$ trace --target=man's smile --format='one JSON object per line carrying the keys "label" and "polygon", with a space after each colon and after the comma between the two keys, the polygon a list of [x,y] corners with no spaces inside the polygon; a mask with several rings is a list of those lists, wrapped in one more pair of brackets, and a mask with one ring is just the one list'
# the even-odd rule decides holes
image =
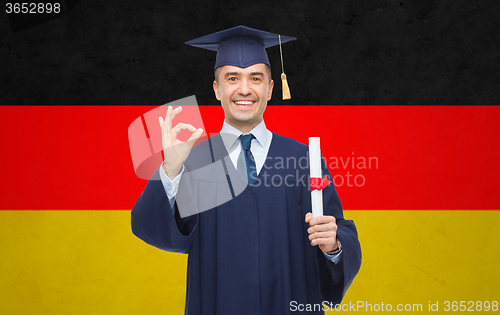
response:
{"label": "man's smile", "polygon": [[233,101],[234,103],[235,104],[241,106],[247,106],[252,105],[257,101],[249,100],[237,100]]}

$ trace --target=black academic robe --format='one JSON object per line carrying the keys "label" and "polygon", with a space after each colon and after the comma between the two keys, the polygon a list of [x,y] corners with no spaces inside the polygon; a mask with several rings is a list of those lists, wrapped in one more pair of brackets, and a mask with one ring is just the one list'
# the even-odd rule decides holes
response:
{"label": "black academic robe", "polygon": [[[311,201],[309,185],[309,169],[307,164],[308,146],[274,133],[267,159],[254,184],[237,190],[236,171],[218,134],[193,148],[185,164],[185,169],[180,183],[178,196],[181,191],[187,192],[188,198],[182,202],[176,199],[176,209],[171,209],[158,172],[154,174],[132,210],[132,232],[147,243],[164,250],[189,254],[185,314],[199,314],[230,315],[239,314],[264,315],[299,314],[323,314],[322,302],[327,300],[328,306],[339,304],[360,267],[361,261],[361,251],[354,222],[344,219],[341,204],[333,183],[323,190],[324,214],[335,216],[338,227],[337,234],[343,249],[342,259],[337,265],[327,259],[317,246],[313,247],[308,238],[308,225],[304,220],[306,213],[311,211]],[[200,204],[196,205],[196,194],[213,188],[215,196],[223,187],[206,188],[206,174],[199,176],[193,170],[210,164],[221,165],[225,176],[220,177],[212,171],[211,177],[221,179],[234,197],[226,202],[215,201],[216,207],[205,211]],[[323,162],[323,174],[331,177]],[[189,209],[179,212],[179,204]],[[194,214],[186,216],[186,211]]]}

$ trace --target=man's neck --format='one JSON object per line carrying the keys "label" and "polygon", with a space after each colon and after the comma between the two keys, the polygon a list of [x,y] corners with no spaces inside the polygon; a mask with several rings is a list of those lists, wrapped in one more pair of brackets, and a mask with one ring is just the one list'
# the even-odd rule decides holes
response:
{"label": "man's neck", "polygon": [[236,129],[240,131],[244,134],[247,134],[262,122],[262,119],[259,120],[259,121],[253,124],[236,124],[229,122],[226,119],[225,122]]}

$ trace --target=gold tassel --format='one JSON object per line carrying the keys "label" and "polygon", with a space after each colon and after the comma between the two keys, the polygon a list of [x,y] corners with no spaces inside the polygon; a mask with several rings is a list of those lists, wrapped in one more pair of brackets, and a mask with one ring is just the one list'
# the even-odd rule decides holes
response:
{"label": "gold tassel", "polygon": [[279,34],[279,41],[280,53],[282,69],[281,79],[282,81],[282,93],[283,97],[282,98],[283,100],[287,100],[291,99],[291,93],[288,85],[286,76],[284,72],[283,59],[281,45],[281,38]]}
{"label": "gold tassel", "polygon": [[291,99],[291,95],[290,90],[288,85],[287,80],[285,73],[282,73],[281,76],[282,84],[282,88],[283,100],[287,100]]}

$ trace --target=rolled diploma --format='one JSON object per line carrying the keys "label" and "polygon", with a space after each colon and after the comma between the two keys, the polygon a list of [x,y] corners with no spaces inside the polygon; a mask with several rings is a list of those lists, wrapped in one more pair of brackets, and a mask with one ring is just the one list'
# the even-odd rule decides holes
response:
{"label": "rolled diploma", "polygon": [[[316,177],[317,178],[322,178],[321,165],[320,137],[309,137],[309,152],[310,174],[310,178]],[[323,216],[323,201],[322,190],[311,190],[311,196],[312,210],[313,218],[319,216]]]}

